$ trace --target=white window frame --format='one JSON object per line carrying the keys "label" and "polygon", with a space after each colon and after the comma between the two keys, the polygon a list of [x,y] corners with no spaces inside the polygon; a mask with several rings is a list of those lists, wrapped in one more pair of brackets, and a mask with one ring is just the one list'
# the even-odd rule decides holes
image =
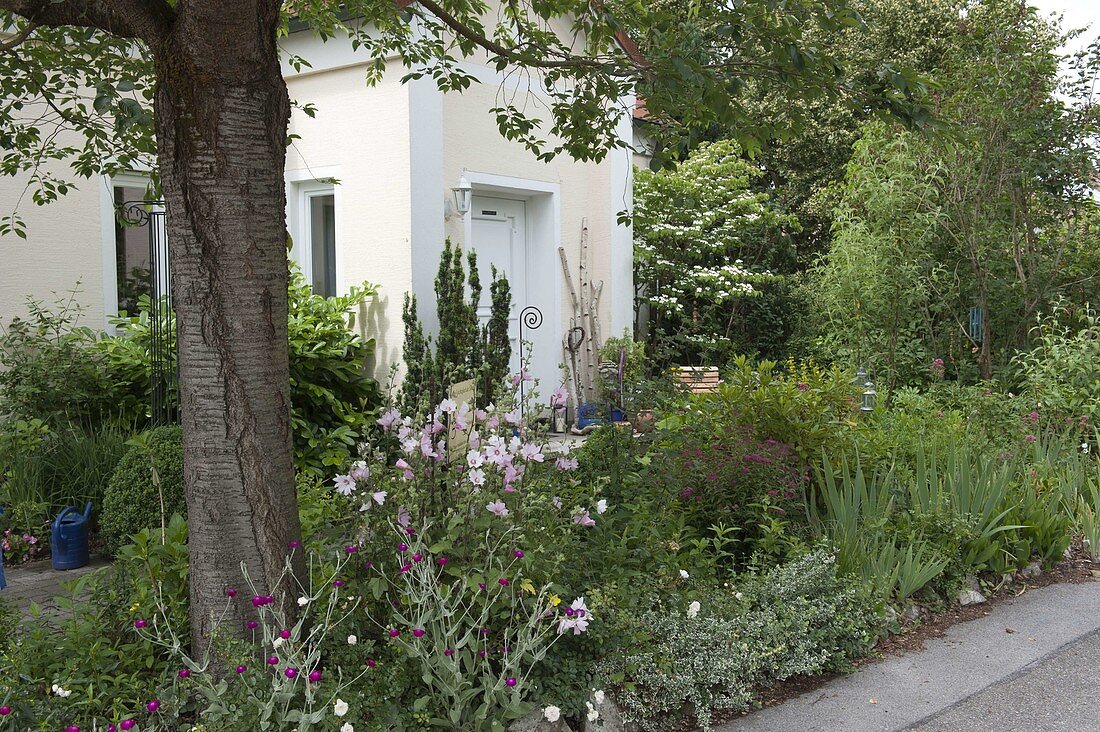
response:
{"label": "white window frame", "polygon": [[309,283],[313,282],[312,235],[310,206],[314,197],[333,195],[335,218],[335,245],[334,249],[335,287],[336,295],[345,293],[343,273],[343,236],[341,190],[333,181],[338,179],[338,170],[335,166],[297,171],[287,171],[285,176],[287,192],[287,227],[293,243],[290,253],[291,258],[299,265],[304,276]]}
{"label": "white window frame", "polygon": [[[102,262],[102,283],[104,314],[104,329],[112,334],[115,330],[110,321],[118,316],[118,296],[115,192],[116,187],[129,187],[147,189],[150,183],[150,176],[140,172],[119,173],[113,176],[101,176],[100,216],[101,220]],[[164,210],[158,206],[156,210]]]}

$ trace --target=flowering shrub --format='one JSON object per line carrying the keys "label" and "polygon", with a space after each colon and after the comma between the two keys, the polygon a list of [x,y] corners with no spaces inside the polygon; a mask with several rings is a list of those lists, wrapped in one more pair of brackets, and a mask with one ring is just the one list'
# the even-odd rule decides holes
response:
{"label": "flowering shrub", "polygon": [[7,528],[0,539],[0,548],[3,552],[3,560],[5,564],[12,565],[36,559],[45,552],[45,548],[40,542],[38,537],[30,533],[14,531]]}
{"label": "flowering shrub", "polygon": [[744,301],[760,294],[762,286],[779,279],[769,271],[782,247],[775,247],[773,231],[797,225],[793,219],[779,214],[769,205],[768,194],[750,191],[751,182],[762,173],[746,161],[737,143],[727,140],[702,144],[673,171],[638,171],[634,187],[635,279],[641,285],[642,301],[649,305],[653,316],[649,331],[655,355],[673,363],[724,362],[736,349],[730,338],[731,327]]}
{"label": "flowering shrub", "polygon": [[657,479],[662,480],[675,495],[687,522],[699,532],[706,532],[713,527],[734,527],[739,547],[737,554],[746,560],[756,551],[768,525],[776,521],[796,527],[804,525],[803,501],[808,475],[801,461],[790,446],[771,439],[758,439],[745,427],[725,435],[714,435],[689,426],[670,436],[663,457],[654,464]]}
{"label": "flowering shrub", "polygon": [[482,409],[445,399],[425,417],[404,416],[392,409],[381,416],[382,438],[369,449],[370,456],[334,478],[333,487],[355,519],[355,538],[343,551],[356,558],[354,576],[368,599],[357,636],[374,640],[395,663],[411,664],[422,683],[408,705],[432,724],[469,729],[492,729],[495,721],[517,718],[531,709],[535,695],[531,674],[559,638],[583,635],[595,619],[581,592],[562,598],[554,586],[556,570],[567,560],[558,548],[594,529],[607,509],[607,501],[566,479],[578,466],[571,456],[554,450],[526,426],[514,379],[512,387],[499,390],[503,402]]}

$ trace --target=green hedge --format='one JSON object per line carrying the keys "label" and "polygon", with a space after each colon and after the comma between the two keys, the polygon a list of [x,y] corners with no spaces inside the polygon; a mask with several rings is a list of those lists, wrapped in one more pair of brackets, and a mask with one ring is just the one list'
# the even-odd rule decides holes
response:
{"label": "green hedge", "polygon": [[99,521],[100,534],[105,550],[112,555],[130,541],[129,537],[147,528],[159,528],[161,524],[161,498],[151,476],[154,461],[162,484],[165,524],[173,513],[187,515],[183,489],[182,434],[179,426],[167,426],[154,429],[142,435],[141,444],[134,444],[123,457],[115,471],[107,488]]}

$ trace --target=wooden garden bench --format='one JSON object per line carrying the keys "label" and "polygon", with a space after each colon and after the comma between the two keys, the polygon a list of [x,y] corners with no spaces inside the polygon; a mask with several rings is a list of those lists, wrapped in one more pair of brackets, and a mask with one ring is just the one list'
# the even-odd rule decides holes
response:
{"label": "wooden garden bench", "polygon": [[700,367],[682,366],[676,368],[676,373],[680,382],[687,387],[690,392],[695,394],[716,393],[722,381],[719,377],[719,371],[717,367]]}

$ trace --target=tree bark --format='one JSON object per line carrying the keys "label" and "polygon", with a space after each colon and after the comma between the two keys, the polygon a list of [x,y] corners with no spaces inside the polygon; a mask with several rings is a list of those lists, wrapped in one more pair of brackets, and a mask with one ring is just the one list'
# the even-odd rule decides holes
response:
{"label": "tree bark", "polygon": [[153,48],[157,81],[155,105],[159,169],[165,199],[178,335],[185,480],[189,528],[191,633],[195,653],[208,650],[214,621],[227,605],[226,588],[239,586],[241,594],[226,617],[224,630],[238,634],[254,612],[239,568],[243,561],[261,594],[272,594],[292,615],[296,593],[278,591],[289,543],[300,535],[292,460],[287,329],[288,266],[286,253],[284,168],[289,102],[276,44],[279,3],[273,0],[232,3],[195,0],[183,4],[167,35]]}

